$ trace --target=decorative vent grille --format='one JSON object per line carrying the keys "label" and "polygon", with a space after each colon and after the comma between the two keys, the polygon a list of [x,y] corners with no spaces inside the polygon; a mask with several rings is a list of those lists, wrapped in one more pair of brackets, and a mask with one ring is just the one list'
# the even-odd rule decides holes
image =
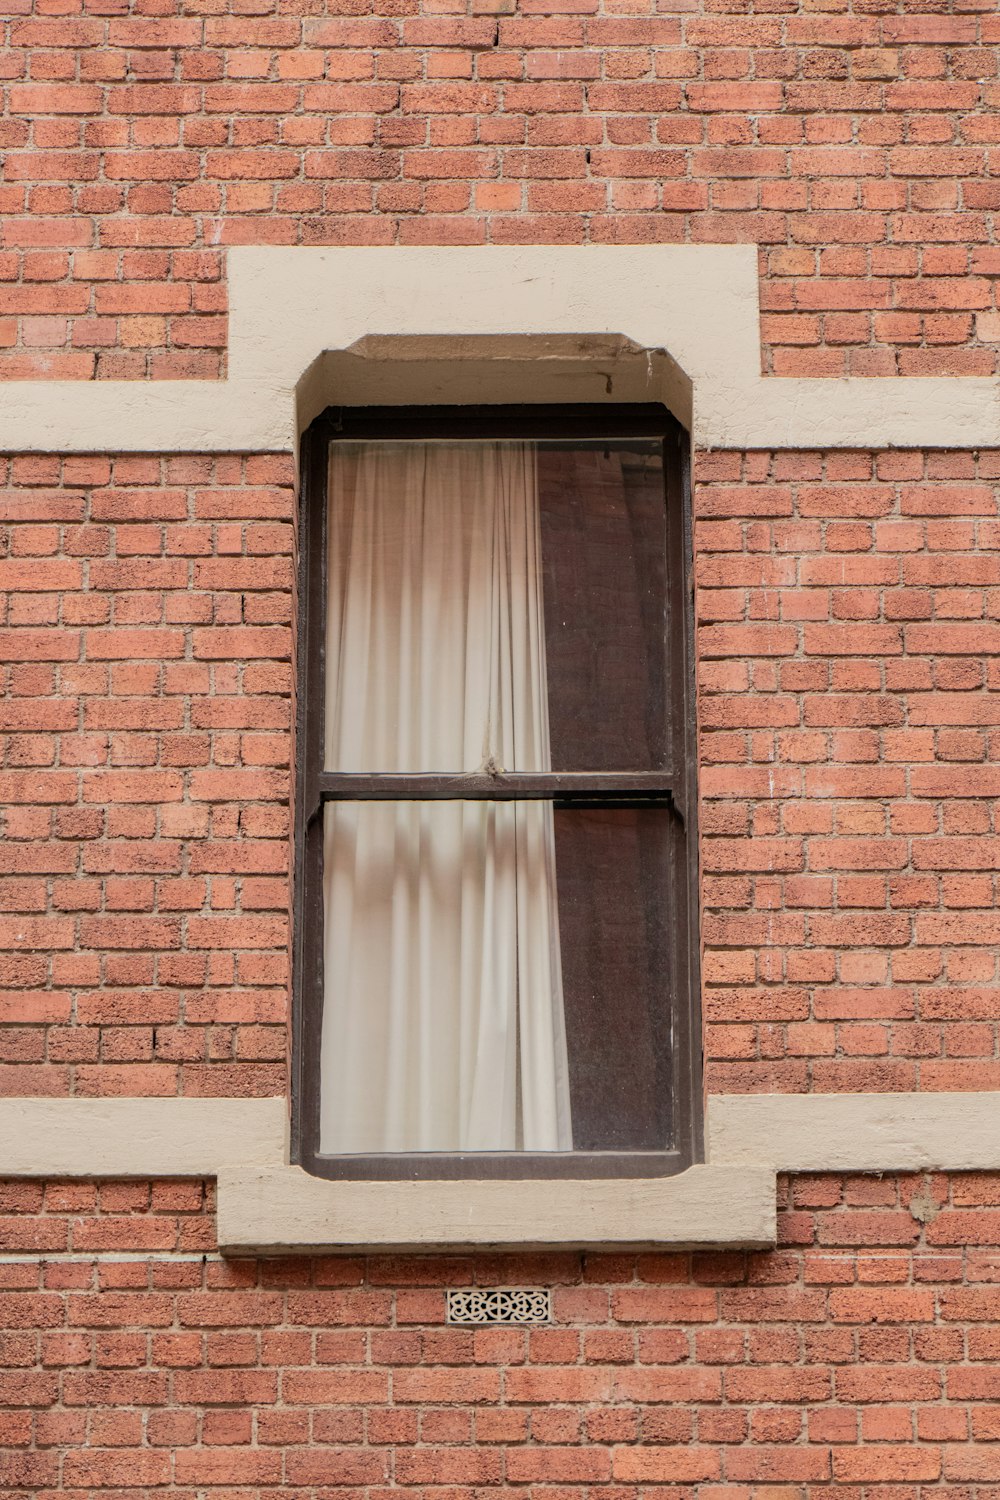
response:
{"label": "decorative vent grille", "polygon": [[527,1289],[485,1289],[483,1290],[449,1291],[447,1295],[447,1321],[451,1324],[532,1324],[545,1323],[551,1321],[551,1296],[549,1290]]}

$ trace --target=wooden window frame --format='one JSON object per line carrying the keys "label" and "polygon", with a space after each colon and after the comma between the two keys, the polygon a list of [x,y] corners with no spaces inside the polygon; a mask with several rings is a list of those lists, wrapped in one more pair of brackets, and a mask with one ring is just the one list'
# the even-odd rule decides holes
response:
{"label": "wooden window frame", "polygon": [[[303,434],[299,531],[295,820],[294,829],[292,1104],[291,1159],[318,1177],[362,1180],[486,1178],[647,1178],[675,1174],[703,1157],[699,1005],[696,754],[688,435],[662,404],[556,405],[329,408]],[[672,1007],[672,1111],[675,1141],[671,1149],[630,1151],[323,1154],[319,1151],[323,989],[323,803],[336,800],[408,799],[552,799],[560,803],[672,807],[668,903],[672,930],[676,935],[663,1000]],[[662,440],[666,518],[666,556],[668,765],[663,771],[624,773],[362,775],[323,771],[327,573],[327,490],[330,443],[336,440],[573,440],[652,438]]]}

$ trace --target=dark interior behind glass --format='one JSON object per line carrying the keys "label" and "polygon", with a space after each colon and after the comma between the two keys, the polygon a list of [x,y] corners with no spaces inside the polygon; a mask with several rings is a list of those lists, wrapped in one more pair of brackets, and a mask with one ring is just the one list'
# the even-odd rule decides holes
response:
{"label": "dark interior behind glass", "polygon": [[[538,473],[550,734],[553,770],[653,770],[666,764],[666,513],[661,442],[637,440],[539,445]],[[669,808],[565,807],[555,817],[556,865],[574,1148],[591,1151],[663,1149],[671,1140],[668,882]]]}

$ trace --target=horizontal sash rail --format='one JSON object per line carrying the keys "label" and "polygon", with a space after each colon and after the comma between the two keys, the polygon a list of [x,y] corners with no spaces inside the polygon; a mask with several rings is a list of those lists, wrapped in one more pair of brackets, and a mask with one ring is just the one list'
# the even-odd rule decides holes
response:
{"label": "horizontal sash rail", "polygon": [[672,802],[673,794],[664,772],[571,772],[523,773],[477,771],[470,773],[403,773],[365,774],[322,772],[318,777],[319,802],[338,800],[553,800],[561,802],[586,801],[592,804],[608,802]]}

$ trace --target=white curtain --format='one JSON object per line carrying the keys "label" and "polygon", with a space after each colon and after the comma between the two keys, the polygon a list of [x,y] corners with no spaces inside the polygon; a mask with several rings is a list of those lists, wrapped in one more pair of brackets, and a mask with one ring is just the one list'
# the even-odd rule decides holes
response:
{"label": "white curtain", "polygon": [[[325,993],[322,1038],[321,1148],[323,1152],[569,1150],[572,1140],[558,932],[552,811],[548,803],[426,802],[329,803],[324,819]],[[535,450],[529,443],[334,443],[331,448],[325,765],[330,770],[375,772],[542,771],[550,768]]]}

